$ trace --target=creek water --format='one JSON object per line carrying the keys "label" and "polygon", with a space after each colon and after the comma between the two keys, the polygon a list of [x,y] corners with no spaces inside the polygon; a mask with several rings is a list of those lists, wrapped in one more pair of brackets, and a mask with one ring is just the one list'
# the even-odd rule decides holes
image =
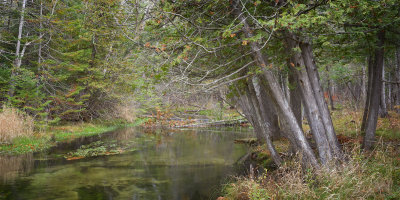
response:
{"label": "creek water", "polygon": [[[249,129],[241,128],[213,128],[190,130],[146,130],[135,128],[125,128],[116,131],[96,136],[80,139],[59,145],[46,153],[18,156],[19,157],[1,156],[0,158],[0,199],[60,199],[70,200],[79,199],[135,199],[153,200],[162,199],[168,200],[203,199],[216,199],[219,195],[223,185],[243,170],[234,163],[247,153],[247,146],[242,144],[234,144],[235,139],[251,137],[253,133]],[[64,155],[95,142],[117,148],[124,149],[123,153],[116,155],[93,156],[75,160],[65,160]]]}

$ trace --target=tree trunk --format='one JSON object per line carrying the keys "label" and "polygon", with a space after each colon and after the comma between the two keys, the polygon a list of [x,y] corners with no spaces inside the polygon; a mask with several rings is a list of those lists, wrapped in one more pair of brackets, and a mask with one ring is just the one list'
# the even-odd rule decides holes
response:
{"label": "tree trunk", "polygon": [[[400,83],[400,46],[397,46],[396,49],[396,61],[395,78],[396,82]],[[398,112],[400,112],[400,84],[396,84],[396,90],[394,92],[396,96],[395,104],[396,108],[395,110]]]}
{"label": "tree trunk", "polygon": [[[388,84],[387,87],[387,110],[391,110],[393,109],[392,106],[393,105],[392,100],[392,86],[393,88],[392,84]],[[388,73],[388,81],[392,81],[392,78],[391,73]]]}
{"label": "tree trunk", "polygon": [[290,100],[289,96],[290,97],[288,89],[287,80],[287,78],[284,72],[282,71],[280,71],[279,74],[280,81],[282,90],[284,94],[286,99],[288,100],[286,101],[290,101]]}
{"label": "tree trunk", "polygon": [[372,56],[370,55],[368,58],[368,82],[366,94],[366,101],[365,103],[363,117],[361,127],[361,132],[363,136],[365,133],[365,129],[367,117],[368,117],[370,104],[372,87],[374,73],[373,69],[374,61]]}
{"label": "tree trunk", "polygon": [[323,91],[321,85],[317,67],[314,61],[314,57],[313,57],[311,45],[308,43],[300,43],[299,45],[301,49],[302,58],[303,58],[305,66],[312,88],[314,92],[314,96],[317,103],[318,109],[321,115],[323,124],[325,128],[327,137],[333,151],[334,156],[338,158],[342,158],[342,153],[334,128],[329,110],[325,100],[324,99]]}
{"label": "tree trunk", "polygon": [[[41,77],[44,73],[44,71],[41,65],[42,59],[42,40],[39,41],[38,54],[38,68],[39,74],[38,72],[37,78],[36,89],[37,95],[39,94],[39,90],[40,86]],[[39,15],[40,13],[39,20],[39,37],[42,38],[43,36],[42,30],[43,28],[43,4],[41,0],[40,2],[40,10]]]}
{"label": "tree trunk", "polygon": [[382,86],[381,93],[380,98],[381,96],[380,105],[380,117],[385,118],[388,116],[386,101],[386,91],[385,82],[382,80],[385,80],[385,64],[383,64],[382,71],[382,78],[381,82]]}
{"label": "tree trunk", "polygon": [[363,105],[361,106],[364,107],[365,107],[366,97],[367,99],[366,84],[367,82],[366,69],[365,65],[362,65],[362,71],[361,88],[361,98],[360,98]]}
{"label": "tree trunk", "polygon": [[[272,136],[274,135],[274,131],[280,131],[278,130],[273,130],[272,128],[272,120],[269,115],[272,112],[267,112],[269,111],[264,109],[268,107],[264,104],[268,104],[272,103],[267,100],[268,99],[263,99],[261,93],[261,89],[260,84],[258,79],[255,75],[252,79],[252,84],[254,88],[256,98],[253,98],[255,103],[255,107],[258,104],[260,112],[259,113],[260,115],[258,116],[259,122],[264,132],[266,141],[267,147],[270,152],[273,159],[276,165],[280,165],[282,161],[272,142]],[[254,96],[253,92],[251,95]]]}
{"label": "tree trunk", "polygon": [[335,111],[333,96],[332,85],[332,81],[329,76],[329,69],[330,68],[326,67],[326,70],[328,74],[327,83],[328,81],[328,86],[327,90],[330,102],[332,112],[334,109]]}
{"label": "tree trunk", "polygon": [[16,57],[14,61],[14,65],[11,73],[10,82],[10,88],[8,92],[9,97],[13,97],[15,92],[16,80],[15,80],[22,62],[22,57],[20,49],[21,49],[21,42],[23,30],[24,22],[24,17],[25,13],[26,3],[27,0],[23,0],[22,3],[19,26],[18,31],[18,35],[16,48],[15,55]]}
{"label": "tree trunk", "polygon": [[[322,164],[325,164],[333,158],[332,154],[333,150],[330,146],[328,139],[326,135],[326,132],[318,106],[309,78],[305,69],[303,60],[300,54],[294,53],[291,60],[295,61],[294,62],[295,67],[290,67],[291,71],[296,75],[304,104],[306,115],[309,123],[313,138],[317,145],[319,156],[321,160]],[[296,47],[294,40],[288,39],[287,42],[290,50]]]}
{"label": "tree trunk", "polygon": [[[264,56],[261,54],[261,50],[260,46],[257,42],[251,41],[250,46],[253,56],[257,63],[261,68],[264,77],[266,81],[266,85],[272,99],[276,105],[278,112],[282,114],[283,119],[287,124],[290,130],[288,136],[293,138],[292,141],[294,141],[297,149],[299,151],[303,154],[303,158],[305,163],[315,167],[319,166],[318,162],[307,140],[304,135],[302,130],[297,121],[290,107],[288,102],[285,98],[279,83],[273,73],[266,68],[268,63]],[[243,24],[242,29],[244,33],[246,38],[250,38],[253,36],[252,32],[240,7],[241,6],[240,2],[237,0],[233,3],[234,9],[234,13]]]}
{"label": "tree trunk", "polygon": [[268,116],[269,121],[270,123],[271,135],[271,139],[274,140],[280,139],[283,135],[282,134],[281,128],[279,124],[278,114],[270,97],[271,96],[267,94],[267,90],[265,88],[265,83],[264,85],[262,79],[258,78],[259,79],[261,83],[259,83],[260,87],[260,92],[261,98],[263,101],[263,103],[261,103],[262,108]]}
{"label": "tree trunk", "polygon": [[259,130],[259,132],[255,134],[257,134],[257,139],[261,142],[263,143],[265,141],[267,134],[266,136],[265,127],[261,126],[263,125],[262,120],[263,122],[260,112],[260,107],[257,100],[254,89],[252,87],[249,82],[248,85],[248,86],[245,91],[246,96],[247,96],[251,112],[252,113],[250,113],[253,120],[253,126],[257,126]]}
{"label": "tree trunk", "polygon": [[7,28],[7,31],[11,30],[10,29],[12,17],[13,12],[11,11],[13,8],[13,0],[10,0],[9,7],[10,10],[8,15],[7,26],[6,24]]}
{"label": "tree trunk", "polygon": [[381,81],[382,76],[384,57],[384,48],[385,32],[380,30],[377,36],[378,40],[377,42],[377,46],[375,50],[375,57],[374,61],[373,70],[372,87],[370,93],[370,100],[368,108],[368,114],[366,119],[365,130],[365,135],[362,148],[366,150],[371,150],[373,146],[375,139],[375,134],[378,117],[379,108],[380,100],[380,95],[371,95],[374,94],[381,94],[382,84],[382,79]]}
{"label": "tree trunk", "polygon": [[[301,93],[297,78],[294,73],[290,71],[289,74],[288,80],[289,82],[290,101],[290,105],[293,111],[297,121],[300,127],[301,126],[302,128],[302,118],[301,95],[302,97]],[[290,60],[292,61],[288,63],[289,68],[292,67],[291,64],[292,62],[294,65],[295,61]]]}
{"label": "tree trunk", "polygon": [[271,71],[270,71],[265,68],[267,62],[263,58],[258,50],[260,47],[253,42],[252,48],[255,53],[255,57],[258,61],[262,67],[263,75],[267,82],[267,88],[273,98],[273,100],[279,110],[278,112],[281,112],[283,120],[286,122],[290,131],[289,133],[290,135],[296,143],[297,150],[301,152],[308,163],[313,166],[317,167],[318,163],[316,158],[308,142],[303,133],[302,129],[298,123],[296,118],[280,87],[278,82]]}
{"label": "tree trunk", "polygon": [[253,102],[251,100],[248,88],[245,88],[245,92],[241,92],[238,90],[239,95],[238,102],[246,118],[250,123],[253,127],[258,141],[261,142],[262,142],[266,139],[265,138],[259,125],[258,120],[256,117],[257,116],[256,112],[254,108]]}

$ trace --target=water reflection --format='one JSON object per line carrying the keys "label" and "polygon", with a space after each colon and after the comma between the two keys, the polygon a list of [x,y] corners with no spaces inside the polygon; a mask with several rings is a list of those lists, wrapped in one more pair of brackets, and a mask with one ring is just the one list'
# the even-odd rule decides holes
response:
{"label": "water reflection", "polygon": [[[121,146],[127,143],[135,145],[136,151],[119,155],[98,157],[72,161],[67,161],[63,159],[57,159],[36,164],[33,170],[26,176],[20,176],[14,181],[9,181],[0,185],[0,199],[117,199],[215,199],[220,189],[219,187],[230,175],[235,174],[234,162],[247,152],[246,147],[242,145],[233,143],[234,139],[246,137],[251,133],[247,132],[218,129],[202,130],[193,130],[155,131],[147,132],[135,129],[125,129],[96,138],[105,142],[116,140]],[[64,151],[71,150],[78,145],[70,144]],[[92,137],[91,142],[96,141]]]}
{"label": "water reflection", "polygon": [[5,183],[14,180],[18,175],[25,174],[29,173],[32,170],[34,161],[33,158],[32,154],[25,154],[27,155],[14,156],[0,155],[0,180]]}

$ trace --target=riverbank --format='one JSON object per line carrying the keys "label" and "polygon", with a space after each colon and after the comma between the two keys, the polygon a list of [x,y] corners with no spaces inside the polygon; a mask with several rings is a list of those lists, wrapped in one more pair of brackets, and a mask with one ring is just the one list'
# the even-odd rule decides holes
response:
{"label": "riverbank", "polygon": [[4,143],[0,145],[0,155],[18,155],[27,153],[31,153],[43,151],[52,147],[56,145],[61,142],[70,141],[82,137],[97,135],[107,132],[115,130],[122,127],[127,127],[138,126],[148,120],[144,118],[137,118],[133,123],[129,123],[120,121],[108,122],[102,122],[98,121],[90,122],[66,123],[61,125],[49,126],[46,130],[40,131],[35,132],[32,136],[26,136],[15,138],[12,142],[8,143]]}
{"label": "riverbank", "polygon": [[134,122],[130,123],[123,121],[105,121],[79,122],[73,123],[69,122],[65,122],[60,125],[55,125],[47,127],[46,130],[36,131],[32,134],[19,136],[11,140],[13,141],[0,143],[0,155],[18,155],[27,153],[31,153],[43,151],[60,143],[79,138],[96,135],[115,130],[122,127],[137,126],[142,125],[147,128],[171,128],[195,126],[201,124],[211,125],[220,122],[223,126],[227,123],[240,123],[241,116],[233,109],[215,110],[202,109],[196,110],[190,107],[183,108],[179,108],[153,111],[146,115],[137,118]]}
{"label": "riverbank", "polygon": [[[379,118],[378,125],[376,133],[378,142],[375,148],[372,152],[365,153],[361,149],[362,136],[360,134],[362,112],[340,110],[332,112],[332,117],[336,132],[345,152],[347,159],[335,170],[324,168],[313,171],[307,170],[302,170],[299,159],[295,157],[288,159],[277,170],[271,170],[268,167],[272,162],[265,146],[261,146],[253,147],[254,157],[259,164],[258,168],[265,168],[265,172],[259,175],[250,174],[249,176],[239,177],[232,182],[225,185],[224,190],[225,196],[218,199],[240,200],[277,199],[356,199],[400,199],[400,114],[391,111],[389,118]],[[288,152],[288,141],[280,140],[274,143],[279,152]],[[307,124],[303,124],[303,128],[307,130]]]}

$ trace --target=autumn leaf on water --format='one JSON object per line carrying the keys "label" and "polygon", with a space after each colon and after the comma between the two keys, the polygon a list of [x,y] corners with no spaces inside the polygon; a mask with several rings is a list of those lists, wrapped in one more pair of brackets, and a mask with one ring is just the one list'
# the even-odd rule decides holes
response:
{"label": "autumn leaf on water", "polygon": [[71,157],[65,159],[67,160],[76,160],[86,158],[83,156],[75,156],[77,157]]}

